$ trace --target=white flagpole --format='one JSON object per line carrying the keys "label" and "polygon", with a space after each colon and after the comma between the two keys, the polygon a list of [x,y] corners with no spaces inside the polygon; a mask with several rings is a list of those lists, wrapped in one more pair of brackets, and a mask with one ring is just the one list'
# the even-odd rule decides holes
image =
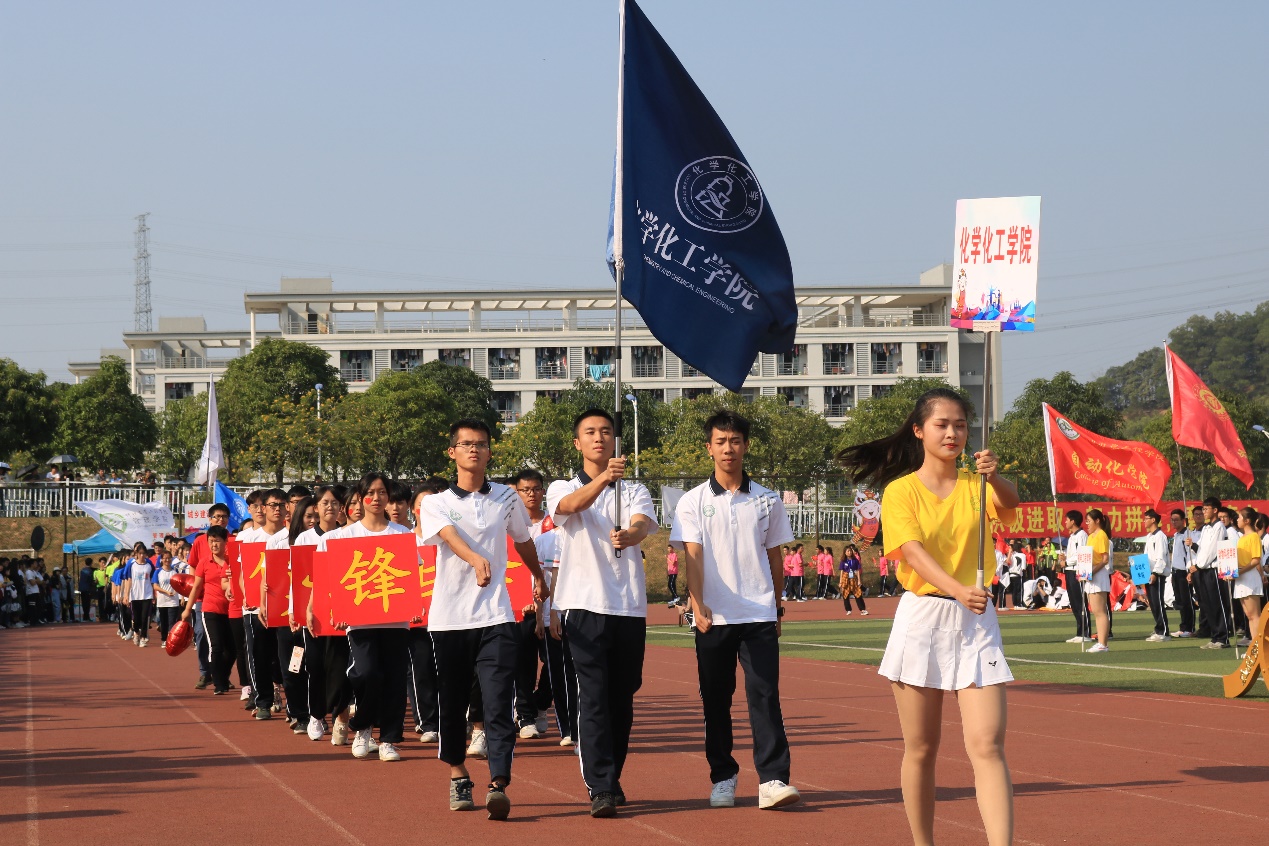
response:
{"label": "white flagpole", "polygon": [[[992,365],[991,357],[993,332],[985,331],[984,365],[984,408],[982,416],[982,450],[986,450],[991,417],[991,387]],[[985,583],[983,557],[986,546],[987,524],[987,516],[986,499],[988,487],[985,475],[980,475],[980,517],[978,537],[978,549],[976,579],[976,587],[983,591]]]}
{"label": "white flagpole", "polygon": [[[614,171],[613,220],[613,240],[615,291],[614,401],[615,439],[614,458],[622,455],[622,404],[621,373],[622,351],[621,343],[622,319],[622,287],[624,272],[623,235],[622,231],[623,207],[624,150],[623,146],[624,124],[624,89],[626,22],[626,0],[619,0],[619,53],[617,135]],[[621,481],[617,480],[614,490],[614,527],[621,530]],[[614,552],[617,558],[622,557],[619,549]]]}

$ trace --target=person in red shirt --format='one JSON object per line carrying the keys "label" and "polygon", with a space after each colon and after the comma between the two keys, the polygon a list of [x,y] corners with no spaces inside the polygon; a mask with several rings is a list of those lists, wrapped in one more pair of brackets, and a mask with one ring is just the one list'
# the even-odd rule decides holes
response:
{"label": "person in red shirt", "polygon": [[187,621],[193,616],[195,599],[201,596],[203,626],[209,641],[209,656],[215,695],[224,695],[230,688],[228,673],[233,659],[233,641],[228,620],[230,605],[234,595],[230,579],[230,570],[227,558],[228,533],[224,526],[211,525],[205,535],[208,554],[206,558],[201,559],[195,571],[195,581],[181,619]]}

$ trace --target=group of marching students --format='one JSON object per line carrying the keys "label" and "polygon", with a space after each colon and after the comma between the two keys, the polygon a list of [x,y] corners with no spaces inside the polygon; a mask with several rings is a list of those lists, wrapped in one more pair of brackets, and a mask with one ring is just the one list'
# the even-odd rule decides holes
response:
{"label": "group of marching students", "polygon": [[[646,634],[646,588],[640,543],[659,528],[651,496],[645,486],[626,478],[626,459],[615,456],[616,426],[610,413],[593,408],[575,418],[573,432],[581,470],[548,486],[537,471],[524,470],[502,484],[487,479],[492,433],[480,420],[462,419],[450,427],[448,452],[457,476],[408,488],[378,473],[368,473],[354,487],[257,491],[248,499],[251,521],[236,538],[277,548],[413,532],[420,547],[435,546],[435,575],[425,629],[407,623],[349,627],[335,636],[314,636],[314,609],[290,608],[290,628],[267,628],[227,560],[229,508],[211,508],[211,525],[188,552],[195,580],[181,617],[201,625],[198,688],[227,696],[235,664],[242,705],[260,722],[284,717],[293,733],[350,747],[353,757],[400,761],[407,708],[413,709],[415,730],[449,768],[448,800],[453,811],[475,808],[468,758],[487,758],[490,778],[483,802],[491,819],[507,819],[514,743],[548,733],[544,712],[552,705],[560,744],[578,756],[593,818],[613,817],[628,802],[622,783],[643,670]],[[885,553],[903,593],[879,671],[891,684],[905,745],[900,782],[914,842],[933,842],[934,782],[945,693],[955,694],[988,842],[999,845],[1013,840],[1013,788],[1005,755],[1006,685],[1011,679],[990,594],[978,585],[992,550],[976,548],[980,509],[993,519],[1011,521],[1019,497],[988,449],[975,454],[975,471],[961,469],[970,409],[956,392],[937,388],[921,396],[902,427],[891,436],[843,450],[838,459],[856,481],[884,489]],[[750,421],[724,408],[705,421],[701,439],[714,468],[709,480],[683,495],[676,508],[669,542],[684,557],[713,807],[735,806],[740,766],[734,758],[731,707],[741,664],[749,713],[759,809],[781,808],[801,800],[790,780],[790,751],[778,692],[786,548],[795,541],[781,496],[745,474]],[[509,543],[533,577],[533,602],[517,624],[506,582]],[[841,591],[858,597],[858,568],[849,567]],[[979,476],[987,478],[987,501],[979,501]]]}
{"label": "group of marching students", "polygon": [[[1269,516],[1250,507],[1232,508],[1224,506],[1218,498],[1210,497],[1192,508],[1192,525],[1183,509],[1173,509],[1167,517],[1173,532],[1170,538],[1163,528],[1163,516],[1153,509],[1145,511],[1144,553],[1150,564],[1150,580],[1145,589],[1154,621],[1154,631],[1145,640],[1156,643],[1178,638],[1206,639],[1200,649],[1228,649],[1234,636],[1237,646],[1246,646],[1260,633],[1260,616],[1269,568]],[[1064,578],[1076,624],[1076,634],[1067,642],[1092,642],[1091,652],[1108,652],[1113,620],[1108,600],[1113,562],[1110,521],[1104,513],[1094,507],[1085,514],[1073,509],[1064,515],[1063,526],[1068,538],[1063,554]],[[1080,581],[1076,571],[1076,553],[1080,546],[1090,546],[1094,555],[1091,579]],[[1222,544],[1236,548],[1236,569],[1223,578],[1218,571],[1218,553]],[[1180,625],[1173,630],[1168,616],[1166,596],[1169,587]]]}

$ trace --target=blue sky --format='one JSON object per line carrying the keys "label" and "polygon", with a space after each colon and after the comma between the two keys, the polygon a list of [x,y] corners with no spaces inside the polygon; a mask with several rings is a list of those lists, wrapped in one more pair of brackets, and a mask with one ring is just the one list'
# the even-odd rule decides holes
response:
{"label": "blue sky", "polygon": [[[0,228],[0,354],[64,380],[66,360],[92,356],[132,325],[132,217],[151,212],[154,315],[204,314],[211,328],[243,327],[242,292],[275,289],[279,275],[333,275],[339,289],[609,285],[603,262],[615,118],[616,2],[546,3],[43,3],[10,7],[0,38]],[[1044,196],[1038,333],[1005,344],[1006,397],[1062,366],[1087,379],[1153,345],[1190,313],[1249,309],[1269,294],[1269,210],[1265,205],[1269,4],[1093,3],[1089,4],[644,1],[643,7],[732,130],[760,178],[786,235],[799,285],[911,283],[921,271],[951,257],[956,198],[1037,194]]]}

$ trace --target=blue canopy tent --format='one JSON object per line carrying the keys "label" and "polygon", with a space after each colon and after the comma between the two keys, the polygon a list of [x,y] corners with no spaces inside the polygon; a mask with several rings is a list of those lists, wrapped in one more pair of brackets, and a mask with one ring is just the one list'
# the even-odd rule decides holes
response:
{"label": "blue canopy tent", "polygon": [[113,536],[110,532],[103,528],[87,539],[75,541],[71,543],[73,553],[77,555],[85,555],[107,553],[122,550],[125,546]]}

